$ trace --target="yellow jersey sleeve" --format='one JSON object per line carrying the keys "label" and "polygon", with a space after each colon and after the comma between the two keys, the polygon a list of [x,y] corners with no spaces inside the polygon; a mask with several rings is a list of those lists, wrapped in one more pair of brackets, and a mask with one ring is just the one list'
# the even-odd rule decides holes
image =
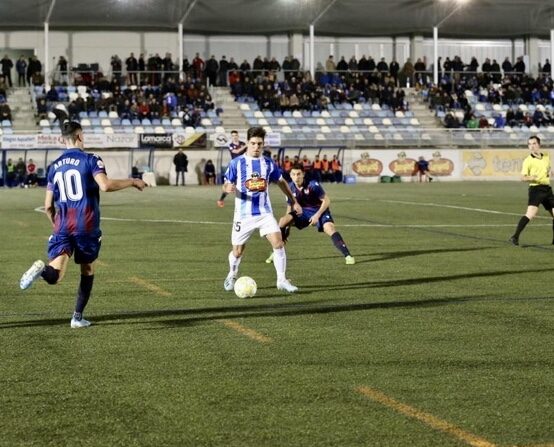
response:
{"label": "yellow jersey sleeve", "polygon": [[545,185],[550,185],[550,159],[548,153],[544,153],[541,159],[536,158],[530,155],[526,157],[523,163],[521,172],[522,176],[532,176],[536,177],[536,181],[530,182],[530,186]]}

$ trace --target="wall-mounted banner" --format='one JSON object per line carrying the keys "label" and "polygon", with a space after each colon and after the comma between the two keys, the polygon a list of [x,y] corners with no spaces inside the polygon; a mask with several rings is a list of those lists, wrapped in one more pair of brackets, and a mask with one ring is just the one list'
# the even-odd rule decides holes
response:
{"label": "wall-mounted banner", "polygon": [[206,133],[189,133],[177,132],[173,134],[173,146],[176,147],[201,148],[207,148],[207,137]]}
{"label": "wall-mounted banner", "polygon": [[530,153],[524,150],[462,150],[463,170],[463,178],[497,178],[501,179],[520,178],[523,161]]}
{"label": "wall-mounted banner", "polygon": [[173,146],[173,139],[172,134],[154,134],[147,133],[143,134],[139,134],[139,143],[140,147],[170,148],[174,147]]}

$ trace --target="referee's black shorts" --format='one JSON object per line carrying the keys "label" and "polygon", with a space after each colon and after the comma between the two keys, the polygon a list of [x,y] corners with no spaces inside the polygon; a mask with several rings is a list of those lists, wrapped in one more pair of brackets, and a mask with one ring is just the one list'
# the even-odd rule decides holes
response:
{"label": "referee's black shorts", "polygon": [[529,187],[528,206],[538,206],[542,204],[546,210],[552,210],[554,207],[554,195],[550,186],[546,185],[538,185]]}

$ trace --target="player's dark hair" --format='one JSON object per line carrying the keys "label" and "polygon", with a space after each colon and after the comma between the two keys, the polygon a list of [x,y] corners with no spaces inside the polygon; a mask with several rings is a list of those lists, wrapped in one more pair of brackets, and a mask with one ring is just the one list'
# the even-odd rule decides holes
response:
{"label": "player's dark hair", "polygon": [[528,141],[535,139],[533,140],[536,140],[539,145],[541,144],[541,141],[539,136],[535,135],[534,135],[530,137],[529,136]]}
{"label": "player's dark hair", "polygon": [[252,127],[248,129],[247,134],[247,140],[249,140],[253,137],[258,137],[264,140],[266,135],[266,132],[263,127]]}
{"label": "player's dark hair", "polygon": [[56,117],[59,123],[61,130],[62,136],[74,142],[76,139],[77,133],[82,130],[81,124],[75,121],[70,121],[67,113],[63,110],[54,108],[52,111]]}
{"label": "player's dark hair", "polygon": [[233,130],[229,133],[234,134],[238,134],[238,131],[237,130]]}
{"label": "player's dark hair", "polygon": [[300,163],[295,163],[291,168],[291,170],[299,170],[303,171],[303,165],[299,164]]}

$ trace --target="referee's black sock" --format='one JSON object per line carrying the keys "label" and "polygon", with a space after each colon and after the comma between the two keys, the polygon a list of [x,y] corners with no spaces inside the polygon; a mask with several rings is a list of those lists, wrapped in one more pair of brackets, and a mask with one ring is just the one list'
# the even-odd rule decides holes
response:
{"label": "referee's black sock", "polygon": [[530,219],[526,216],[525,215],[521,217],[520,221],[519,221],[515,232],[513,236],[516,238],[519,238],[520,233],[524,230],[525,226],[529,223]]}

